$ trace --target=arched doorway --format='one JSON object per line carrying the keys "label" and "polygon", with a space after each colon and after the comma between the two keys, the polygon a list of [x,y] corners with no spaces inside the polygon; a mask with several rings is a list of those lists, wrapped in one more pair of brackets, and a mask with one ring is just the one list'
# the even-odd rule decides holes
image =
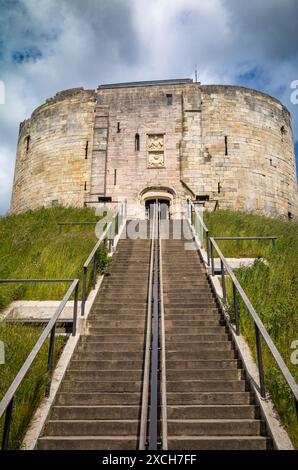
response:
{"label": "arched doorway", "polygon": [[159,205],[160,213],[160,219],[162,220],[166,220],[170,219],[170,200],[162,198],[150,198],[145,201],[146,219],[152,219],[153,215],[153,210],[154,204],[158,204]]}
{"label": "arched doorway", "polygon": [[174,188],[159,186],[151,186],[143,189],[140,193],[140,198],[142,202],[144,210],[144,214],[146,219],[152,218],[152,211],[149,211],[153,204],[158,203],[160,204],[160,216],[162,220],[168,220],[172,218],[174,203],[176,195]]}

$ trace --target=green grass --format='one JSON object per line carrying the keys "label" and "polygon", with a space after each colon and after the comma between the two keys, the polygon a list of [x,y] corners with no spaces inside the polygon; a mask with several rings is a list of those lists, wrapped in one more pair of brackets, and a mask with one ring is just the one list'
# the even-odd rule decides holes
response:
{"label": "green grass", "polygon": [[[261,242],[217,241],[225,257],[259,257],[252,267],[239,269],[235,273],[283,358],[295,379],[298,381],[298,365],[291,364],[291,345],[293,341],[298,339],[298,224],[294,222],[229,211],[220,211],[205,214],[205,222],[210,231],[211,236],[278,236],[275,252],[270,242]],[[298,448],[298,426],[293,401],[289,390],[270,352],[263,343],[266,384],[281,418],[296,448]],[[256,357],[254,326],[242,302],[240,303],[241,330],[250,345],[254,356]],[[268,264],[263,263],[260,258],[265,258]],[[231,301],[231,292],[229,288],[230,299]]]}
{"label": "green grass", "polygon": [[[57,221],[94,221],[98,220],[92,209],[79,209],[56,207],[48,209],[43,209],[19,215],[4,217],[0,218],[0,279],[39,279],[78,278],[82,281],[82,266],[97,240],[95,234],[95,225],[83,226],[63,227],[62,234],[58,237]],[[14,300],[61,300],[69,284],[8,284],[0,285],[0,310],[5,308]],[[106,254],[102,248],[98,261],[98,269],[102,269],[107,259]],[[88,286],[90,289],[91,270],[89,268]]]}
{"label": "green grass", "polygon": [[[24,214],[0,218],[0,279],[28,279],[65,278],[69,279],[78,278],[82,281],[82,266],[97,241],[95,234],[95,225],[85,226],[63,227],[62,234],[58,235],[57,221],[94,221],[98,220],[92,209],[77,209],[56,207],[29,212]],[[48,341],[39,353],[16,395],[12,424],[9,447],[15,449],[20,447],[26,429],[45,391],[48,347]],[[0,340],[5,344],[5,364],[0,366],[0,402],[27,357],[41,333],[42,327],[8,323],[0,320]],[[61,300],[70,285],[64,284],[24,284],[0,285],[0,311],[7,307],[13,300]],[[107,251],[101,248],[96,270],[101,271],[107,263]],[[59,356],[66,341],[65,337],[57,336],[56,341],[55,362]],[[88,284],[88,291],[91,286],[91,269],[89,269]],[[0,440],[3,432],[3,417],[0,423]]]}

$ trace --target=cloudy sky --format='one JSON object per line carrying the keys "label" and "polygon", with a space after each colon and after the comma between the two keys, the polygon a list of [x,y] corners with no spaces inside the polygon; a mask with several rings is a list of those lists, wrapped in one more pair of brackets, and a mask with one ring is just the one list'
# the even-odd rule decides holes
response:
{"label": "cloudy sky", "polygon": [[292,111],[297,153],[298,153],[298,106],[291,103],[291,82],[298,79],[298,4],[297,0],[86,0],[0,0],[0,103],[1,99],[1,83],[5,85],[5,104],[0,104],[0,214],[4,214],[9,206],[19,123],[31,114],[34,108],[61,89],[82,86],[86,88],[95,88],[102,83],[158,79],[194,77],[194,70],[197,63],[199,81],[205,84],[237,84],[262,90],[280,99]]}

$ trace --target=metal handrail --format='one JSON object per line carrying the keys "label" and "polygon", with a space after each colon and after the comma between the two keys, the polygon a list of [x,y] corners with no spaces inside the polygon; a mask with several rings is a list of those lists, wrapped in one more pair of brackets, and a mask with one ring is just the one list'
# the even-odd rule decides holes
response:
{"label": "metal handrail", "polygon": [[160,337],[161,359],[161,426],[162,450],[168,450],[167,413],[167,401],[166,378],[166,356],[165,333],[164,303],[163,280],[163,270],[162,247],[161,237],[159,232],[159,272],[160,294]]}
{"label": "metal handrail", "polygon": [[67,302],[74,292],[74,302],[73,325],[72,335],[75,336],[76,332],[77,309],[78,303],[78,293],[79,281],[78,279],[70,280],[54,280],[0,280],[0,283],[6,283],[19,282],[23,283],[52,282],[71,282],[71,285],[65,295],[59,306],[43,331],[9,388],[2,400],[0,404],[0,420],[5,412],[5,418],[2,445],[2,450],[6,450],[8,448],[9,436],[13,410],[14,396],[22,382],[40,350],[50,334],[47,370],[48,378],[46,389],[46,396],[49,396],[50,391],[53,367],[53,360],[55,341],[55,330],[57,321],[65,307]]}
{"label": "metal handrail", "polygon": [[147,308],[146,325],[146,340],[145,347],[144,370],[143,378],[142,399],[140,429],[139,440],[139,450],[145,450],[147,438],[147,427],[149,398],[150,374],[150,366],[151,362],[150,351],[151,346],[152,324],[151,325],[152,319],[151,317],[152,313],[152,303],[153,281],[154,252],[155,242],[155,227],[156,219],[155,214],[156,208],[154,204],[151,232],[151,243],[150,260],[148,282]]}
{"label": "metal handrail", "polygon": [[233,290],[233,297],[235,314],[236,328],[236,335],[240,335],[240,326],[237,293],[238,292],[254,322],[255,326],[256,341],[258,364],[260,384],[260,393],[263,399],[266,397],[265,383],[263,361],[262,355],[261,336],[262,336],[278,366],[285,380],[290,388],[296,404],[296,411],[298,406],[298,386],[278,350],[273,342],[264,325],[248,298],[227,261],[218,246],[215,240],[211,236],[210,240],[211,246],[215,249],[219,256],[221,261],[221,272],[223,284],[223,296],[226,301],[225,276],[226,271],[232,280]]}
{"label": "metal handrail", "polygon": [[[210,240],[209,230],[205,223],[204,222],[199,212],[192,202],[192,201],[188,200],[189,208],[189,212],[188,216],[190,224],[194,226],[195,230],[197,229],[197,222],[199,223],[200,233],[200,247],[203,248],[203,232],[205,232],[206,240],[207,263],[208,266],[210,266]],[[193,214],[195,219],[193,222]]]}
{"label": "metal handrail", "polygon": [[218,237],[213,237],[214,240],[225,241],[241,241],[245,240],[250,241],[258,240],[263,241],[271,240],[272,242],[273,248],[275,251],[276,247],[276,242],[279,238],[276,236],[245,236],[216,236]]}
{"label": "metal handrail", "polygon": [[[125,220],[125,201],[121,205],[121,210],[116,212],[113,216],[112,221],[108,223],[103,220],[98,221],[97,224],[103,225],[107,224],[107,225],[104,231],[90,253],[83,266],[83,280],[82,295],[81,312],[81,316],[84,316],[85,312],[85,308],[87,293],[87,281],[88,267],[93,260],[92,286],[95,290],[96,282],[97,254],[100,247],[103,242],[106,246],[107,239],[109,242],[109,252],[112,253],[114,245],[114,237],[118,235],[121,231]],[[118,222],[120,217],[120,223]]]}
{"label": "metal handrail", "polygon": [[158,204],[154,204],[155,210],[155,228],[154,237],[155,241],[154,248],[154,264],[153,287],[152,335],[151,348],[151,367],[150,390],[150,405],[149,428],[149,435],[148,450],[157,450],[158,442],[158,419],[159,397],[159,249],[158,245],[159,231],[159,217]]}

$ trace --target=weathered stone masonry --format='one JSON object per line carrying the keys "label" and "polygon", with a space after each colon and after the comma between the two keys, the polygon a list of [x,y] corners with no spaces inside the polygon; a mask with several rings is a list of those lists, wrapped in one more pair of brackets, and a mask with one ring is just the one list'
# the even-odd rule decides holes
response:
{"label": "weathered stone masonry", "polygon": [[15,213],[55,204],[82,206],[109,197],[114,201],[127,199],[129,217],[144,217],[146,199],[157,197],[169,199],[172,217],[178,217],[187,198],[207,198],[219,201],[219,206],[283,217],[298,216],[298,202],[293,140],[290,113],[278,100],[254,90],[231,86],[206,86],[187,80],[170,81],[100,86],[97,91],[77,89],[63,91],[34,111],[30,119],[23,122],[20,128],[11,211]]}

